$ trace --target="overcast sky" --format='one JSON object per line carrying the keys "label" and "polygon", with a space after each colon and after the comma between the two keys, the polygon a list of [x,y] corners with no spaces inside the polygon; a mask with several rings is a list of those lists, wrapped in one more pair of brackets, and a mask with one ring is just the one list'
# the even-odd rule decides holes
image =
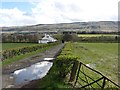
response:
{"label": "overcast sky", "polygon": [[63,23],[77,22],[96,21],[117,21],[118,19],[118,1],[120,0],[2,0],[2,3],[0,3],[0,26],[18,26],[29,25],[42,24],[46,24]]}

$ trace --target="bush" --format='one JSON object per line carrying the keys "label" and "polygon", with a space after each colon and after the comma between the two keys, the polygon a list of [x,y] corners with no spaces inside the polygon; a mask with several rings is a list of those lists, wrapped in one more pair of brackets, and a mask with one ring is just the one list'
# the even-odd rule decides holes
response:
{"label": "bush", "polygon": [[63,36],[63,40],[66,41],[74,41],[75,42],[79,40],[79,38],[77,34],[64,34]]}
{"label": "bush", "polygon": [[67,74],[68,75],[69,74],[72,68],[73,64],[73,62],[77,60],[77,57],[69,55],[65,56],[67,55],[62,55],[60,56],[56,59],[56,60],[55,64],[57,69],[58,69],[59,73],[59,75],[61,78],[65,78]]}

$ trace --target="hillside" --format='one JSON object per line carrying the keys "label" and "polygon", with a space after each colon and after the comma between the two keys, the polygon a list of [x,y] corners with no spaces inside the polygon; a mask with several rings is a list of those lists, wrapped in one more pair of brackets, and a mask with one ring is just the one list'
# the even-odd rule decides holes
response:
{"label": "hillside", "polygon": [[22,26],[16,27],[18,26],[14,27],[3,27],[2,30],[4,32],[19,32],[23,31],[22,32],[26,31],[31,32],[36,32],[51,31],[55,32],[68,31],[98,31],[113,32],[117,32],[118,30],[118,22],[116,21],[101,21],[97,22],[81,22],[67,23],[51,24],[42,24],[27,26]]}

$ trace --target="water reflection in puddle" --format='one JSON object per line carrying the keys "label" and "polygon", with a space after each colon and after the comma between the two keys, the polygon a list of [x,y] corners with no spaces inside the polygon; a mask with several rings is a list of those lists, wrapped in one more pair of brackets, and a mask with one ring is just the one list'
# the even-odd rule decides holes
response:
{"label": "water reflection in puddle", "polygon": [[52,66],[53,63],[52,62],[44,61],[43,62],[37,63],[33,65],[32,65],[29,67],[23,69],[17,70],[13,73],[13,77],[14,75],[16,85],[22,84],[28,82],[32,80],[39,79],[45,76],[49,70]]}

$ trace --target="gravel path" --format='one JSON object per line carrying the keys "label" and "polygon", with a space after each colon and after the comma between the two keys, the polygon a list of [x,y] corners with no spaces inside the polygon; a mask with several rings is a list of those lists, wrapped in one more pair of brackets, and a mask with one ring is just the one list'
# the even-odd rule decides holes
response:
{"label": "gravel path", "polygon": [[33,56],[27,58],[13,63],[5,66],[3,67],[2,68],[2,80],[3,84],[2,82],[2,88],[9,88],[14,87],[15,88],[14,84],[14,80],[13,76],[12,78],[10,74],[17,70],[30,66],[33,64],[35,64],[35,63],[43,61],[44,58],[56,58],[56,57],[60,52],[61,50],[64,46],[64,44],[60,44],[60,45],[55,46],[52,48],[46,51]]}

